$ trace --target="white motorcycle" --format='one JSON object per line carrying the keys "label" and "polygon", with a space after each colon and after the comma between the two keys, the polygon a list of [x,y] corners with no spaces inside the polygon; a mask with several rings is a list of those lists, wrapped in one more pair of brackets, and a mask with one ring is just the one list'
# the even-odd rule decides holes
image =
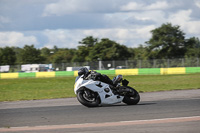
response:
{"label": "white motorcycle", "polygon": [[[78,101],[83,105],[89,107],[97,107],[102,105],[106,105],[119,103],[123,102],[127,104],[128,105],[136,105],[140,100],[140,96],[139,94],[134,88],[127,86],[129,82],[126,80],[122,80],[122,75],[119,75],[113,79],[113,84],[117,85],[116,86],[110,85],[106,83],[99,81],[94,80],[95,78],[91,76],[87,77],[87,78],[83,75],[77,77],[75,83],[74,87],[74,91],[77,96]],[[120,83],[121,81],[122,83],[122,84]]]}

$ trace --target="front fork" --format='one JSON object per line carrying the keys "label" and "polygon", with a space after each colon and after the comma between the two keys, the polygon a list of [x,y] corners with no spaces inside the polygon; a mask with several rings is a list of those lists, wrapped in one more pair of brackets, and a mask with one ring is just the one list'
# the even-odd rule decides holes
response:
{"label": "front fork", "polygon": [[96,98],[95,93],[93,91],[91,94],[91,91],[87,89],[85,89],[84,92],[86,96],[86,97],[91,98]]}

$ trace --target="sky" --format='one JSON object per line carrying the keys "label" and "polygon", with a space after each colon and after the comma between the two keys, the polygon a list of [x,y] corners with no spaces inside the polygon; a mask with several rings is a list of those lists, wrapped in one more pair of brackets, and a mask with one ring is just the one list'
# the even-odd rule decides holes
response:
{"label": "sky", "polygon": [[92,36],[96,38],[108,38],[128,47],[137,47],[141,44],[143,44],[150,39],[152,35],[150,31],[161,26],[163,23],[172,23],[172,25],[179,25],[181,30],[186,34],[184,38],[196,37],[200,38],[200,0],[0,0],[0,47],[11,46],[22,47],[26,44],[31,46],[33,43],[36,48],[44,48],[42,47],[52,48],[56,46],[59,48],[76,48],[81,44],[77,43],[87,36]]}

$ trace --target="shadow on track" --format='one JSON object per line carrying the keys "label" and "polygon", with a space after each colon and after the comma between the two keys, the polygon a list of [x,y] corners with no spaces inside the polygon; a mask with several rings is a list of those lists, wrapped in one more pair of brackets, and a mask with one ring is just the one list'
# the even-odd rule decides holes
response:
{"label": "shadow on track", "polygon": [[144,105],[142,106],[147,105],[153,105],[158,103],[152,103],[154,102],[150,103],[142,103],[135,105],[128,105],[123,103],[119,104],[107,105],[102,105],[98,107],[85,107],[88,108],[101,108],[114,107],[124,107],[135,106],[139,106]]}

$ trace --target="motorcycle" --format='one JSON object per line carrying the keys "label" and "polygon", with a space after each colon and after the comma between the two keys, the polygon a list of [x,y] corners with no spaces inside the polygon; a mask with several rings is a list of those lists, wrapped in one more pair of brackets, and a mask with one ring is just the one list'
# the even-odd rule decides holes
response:
{"label": "motorcycle", "polygon": [[140,100],[140,96],[138,92],[133,88],[127,85],[130,82],[125,79],[123,81],[122,75],[119,75],[112,80],[115,86],[102,82],[103,81],[94,80],[95,78],[91,76],[86,78],[84,75],[81,75],[76,78],[74,87],[74,91],[77,96],[78,101],[83,105],[89,107],[96,107],[104,105],[109,105],[123,102],[124,103],[128,105],[137,105]]}

